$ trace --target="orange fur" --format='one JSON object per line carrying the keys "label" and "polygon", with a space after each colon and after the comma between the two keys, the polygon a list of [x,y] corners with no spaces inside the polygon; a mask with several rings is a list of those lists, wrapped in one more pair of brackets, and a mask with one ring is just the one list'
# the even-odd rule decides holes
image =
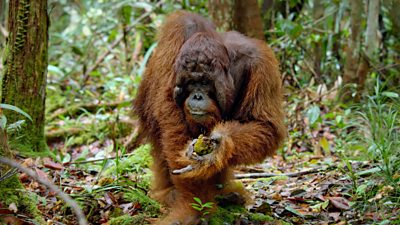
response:
{"label": "orange fur", "polygon": [[[215,196],[232,192],[245,193],[241,188],[226,188],[233,176],[230,168],[242,164],[252,164],[261,162],[268,156],[272,155],[281,144],[285,136],[285,128],[283,124],[282,97],[281,80],[278,63],[272,51],[264,42],[246,37],[236,32],[217,33],[213,24],[198,15],[183,11],[179,11],[170,15],[161,28],[159,35],[159,43],[148,64],[134,104],[135,112],[139,115],[142,131],[153,145],[152,155],[154,159],[153,171],[154,179],[151,196],[170,207],[170,213],[160,224],[170,224],[178,221],[184,224],[197,224],[199,214],[191,206],[194,197],[200,198],[203,202],[214,201]],[[175,102],[173,94],[176,80],[179,79],[174,66],[185,42],[196,33],[202,33],[209,38],[209,43],[215,42],[217,47],[211,53],[203,52],[203,54],[212,54],[229,57],[227,69],[232,76],[227,82],[222,76],[214,79],[217,97],[226,97],[225,110],[218,108],[217,101],[210,105],[209,111],[216,115],[205,120],[204,124],[196,124],[186,109]],[[201,162],[196,162],[185,156],[189,143],[201,133],[211,136],[220,136],[220,142],[217,148]],[[194,165],[194,170],[178,175],[173,175],[172,171],[183,168],[189,165]],[[208,43],[204,42],[200,39],[199,47],[208,47]],[[225,188],[220,189],[217,184],[224,184]],[[219,52],[222,44],[226,50]],[[222,62],[222,68],[226,65]]]}

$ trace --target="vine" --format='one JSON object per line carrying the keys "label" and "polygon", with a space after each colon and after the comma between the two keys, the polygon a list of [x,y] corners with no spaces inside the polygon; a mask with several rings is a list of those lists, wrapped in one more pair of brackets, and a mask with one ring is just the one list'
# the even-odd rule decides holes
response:
{"label": "vine", "polygon": [[[20,53],[26,41],[27,35],[30,5],[29,0],[20,0],[18,6],[17,18],[15,26],[17,27],[17,31],[15,35],[15,40],[12,46],[7,46],[5,62],[7,66],[5,74],[1,83],[3,89],[5,88],[4,84],[7,84],[7,80],[16,72],[16,65],[19,63],[14,62],[15,56],[16,54]],[[5,96],[1,96],[1,101],[3,102]],[[9,57],[6,55],[10,54]]]}
{"label": "vine", "polygon": [[19,53],[19,52],[22,48],[24,46],[27,35],[27,28],[29,16],[29,11],[30,5],[27,0],[21,0],[19,6],[17,18],[17,31],[14,46],[15,53]]}

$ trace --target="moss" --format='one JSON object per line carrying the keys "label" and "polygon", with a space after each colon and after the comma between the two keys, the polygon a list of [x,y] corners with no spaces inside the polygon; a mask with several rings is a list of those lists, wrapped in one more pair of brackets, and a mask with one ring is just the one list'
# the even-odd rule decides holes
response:
{"label": "moss", "polygon": [[234,213],[227,209],[226,208],[218,207],[216,211],[209,220],[209,224],[212,225],[232,224],[234,224],[234,221],[239,218],[240,214],[241,213]]}
{"label": "moss", "polygon": [[119,217],[123,215],[123,211],[122,209],[117,207],[118,208],[115,208],[111,211],[110,216],[111,218],[115,218]]}
{"label": "moss", "polygon": [[120,217],[113,218],[109,221],[109,225],[127,225],[138,224],[136,225],[148,224],[148,222],[144,219],[146,218],[145,215],[141,214],[140,214],[133,216],[128,215],[118,216]]}
{"label": "moss", "polygon": [[159,203],[152,199],[143,192],[142,190],[138,189],[134,189],[125,193],[124,196],[125,199],[130,202],[139,202],[145,212],[150,215],[155,216],[159,214],[160,207]]}
{"label": "moss", "polygon": [[57,155],[49,149],[47,145],[43,146],[46,148],[44,151],[32,151],[32,149],[27,147],[29,146],[27,145],[18,145],[17,147],[13,146],[13,148],[18,149],[19,149],[18,155],[19,154],[24,157],[32,158],[43,157],[51,157],[56,160],[57,159]]}
{"label": "moss", "polygon": [[[138,172],[139,169],[145,168],[149,168],[152,162],[152,158],[150,154],[151,146],[147,144],[141,146],[134,151],[132,155],[124,159],[120,159],[118,166],[118,170],[120,174],[127,172]],[[105,176],[114,175],[117,173],[117,166],[115,165],[105,170],[104,174]]]}
{"label": "moss", "polygon": [[250,221],[263,222],[271,222],[275,220],[270,216],[266,215],[265,215],[261,213],[249,213],[249,216],[248,217]]}
{"label": "moss", "polygon": [[246,219],[252,222],[255,222],[255,224],[258,224],[258,222],[274,222],[275,220],[270,216],[259,213],[252,213],[247,211],[244,207],[236,205],[230,205],[232,206],[222,207],[218,207],[216,211],[209,220],[209,224],[211,225],[230,224],[234,224],[240,219]]}
{"label": "moss", "polygon": [[46,224],[42,217],[40,212],[37,207],[38,203],[38,196],[32,193],[27,194],[26,190],[24,188],[16,175],[0,182],[0,202],[4,205],[8,206],[12,203],[16,204],[19,211],[25,214],[31,215],[31,218],[39,224]]}

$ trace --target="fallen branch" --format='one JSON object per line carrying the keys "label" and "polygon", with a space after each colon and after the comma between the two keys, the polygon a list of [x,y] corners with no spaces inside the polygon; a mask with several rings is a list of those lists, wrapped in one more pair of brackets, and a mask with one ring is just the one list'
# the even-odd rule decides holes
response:
{"label": "fallen branch", "polygon": [[40,177],[34,172],[32,170],[25,167],[16,162],[17,161],[12,160],[2,157],[0,157],[0,163],[16,168],[22,172],[28,175],[54,192],[69,205],[77,217],[79,225],[87,225],[88,223],[85,216],[83,212],[77,203],[68,195],[63,192],[55,185],[44,179]]}
{"label": "fallen branch", "polygon": [[86,131],[85,128],[81,127],[72,127],[68,128],[62,128],[55,130],[50,131],[46,131],[45,138],[46,136],[46,141],[49,143],[56,142],[68,136],[71,136],[78,135]]}
{"label": "fallen branch", "polygon": [[[50,130],[46,130],[45,135],[47,143],[58,142],[56,141],[64,140],[65,137],[79,135],[90,131],[87,126],[81,124],[81,125],[77,126],[64,128],[65,127],[57,127],[55,128],[51,127]],[[118,135],[119,137],[123,137],[128,136],[131,132],[132,134],[132,128],[136,127],[138,126],[136,121],[135,120],[125,119],[121,119],[117,121],[111,121],[106,124],[104,123],[100,123],[96,130],[100,132],[102,130],[107,129],[107,127],[116,126],[121,126],[122,124],[123,128],[122,129],[118,129]]]}
{"label": "fallen branch", "polygon": [[114,109],[121,105],[129,104],[133,101],[131,100],[127,100],[129,101],[117,101],[113,102],[95,103],[86,103],[78,104],[69,108],[64,108],[57,110],[51,115],[48,118],[50,121],[60,116],[68,115],[73,116],[79,115],[81,113],[86,111],[89,112],[96,112],[99,108],[104,107],[112,109]]}
{"label": "fallen branch", "polygon": [[280,176],[295,177],[313,173],[315,173],[330,170],[336,167],[324,167],[322,168],[315,168],[303,171],[288,173],[279,174],[271,173],[253,173],[239,174],[235,174],[235,178],[237,179],[258,178],[263,178]]}

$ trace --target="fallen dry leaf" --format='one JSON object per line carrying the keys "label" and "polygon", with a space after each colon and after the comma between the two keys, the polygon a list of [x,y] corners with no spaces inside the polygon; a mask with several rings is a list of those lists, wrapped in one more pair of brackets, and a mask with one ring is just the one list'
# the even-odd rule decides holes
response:
{"label": "fallen dry leaf", "polygon": [[50,169],[57,170],[62,170],[64,167],[60,164],[53,161],[49,158],[44,158],[43,161],[43,166]]}
{"label": "fallen dry leaf", "polygon": [[350,209],[349,205],[349,201],[346,199],[342,197],[327,197],[327,199],[329,199],[332,205],[338,209],[344,210],[348,210]]}

